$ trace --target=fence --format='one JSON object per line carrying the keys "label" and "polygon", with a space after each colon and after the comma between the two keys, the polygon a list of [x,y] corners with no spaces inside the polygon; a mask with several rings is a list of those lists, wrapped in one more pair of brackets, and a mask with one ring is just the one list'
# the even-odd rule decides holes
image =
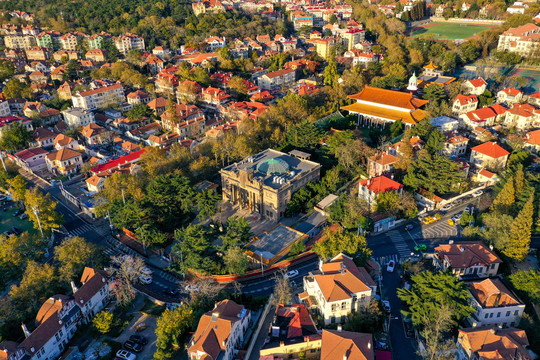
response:
{"label": "fence", "polygon": [[429,19],[433,22],[439,22],[460,23],[472,24],[489,25],[500,25],[504,23],[504,21],[502,20],[477,19],[456,18],[452,18],[446,19],[443,17],[432,17]]}

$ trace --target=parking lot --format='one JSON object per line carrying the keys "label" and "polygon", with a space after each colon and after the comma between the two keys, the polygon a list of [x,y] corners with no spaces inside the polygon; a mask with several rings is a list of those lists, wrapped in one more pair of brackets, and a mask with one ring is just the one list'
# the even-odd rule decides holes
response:
{"label": "parking lot", "polygon": [[34,229],[32,222],[27,219],[23,220],[20,219],[20,215],[16,216],[12,216],[17,212],[18,209],[12,201],[1,201],[2,204],[0,208],[0,233],[3,233],[7,231],[12,232],[14,227],[22,232],[27,231],[32,235],[37,234],[39,230]]}
{"label": "parking lot", "polygon": [[[148,341],[141,352],[137,353],[129,351],[137,355],[137,360],[151,360],[157,348],[155,331],[157,326],[157,319],[153,316],[137,312],[124,332],[114,340],[122,344],[128,340],[130,336],[135,335],[135,334],[144,336]],[[136,332],[136,327],[140,324],[145,324],[146,328],[140,332]]]}

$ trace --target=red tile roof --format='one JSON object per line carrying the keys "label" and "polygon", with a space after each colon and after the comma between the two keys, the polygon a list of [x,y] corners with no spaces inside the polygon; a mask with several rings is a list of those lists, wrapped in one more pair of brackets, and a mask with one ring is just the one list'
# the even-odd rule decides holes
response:
{"label": "red tile roof", "polygon": [[472,150],[492,158],[498,158],[509,155],[510,153],[496,143],[494,142],[486,142],[486,143],[473,147]]}
{"label": "red tile roof", "polygon": [[508,95],[513,96],[517,96],[518,94],[522,94],[523,92],[515,88],[507,88],[500,91],[503,92]]}
{"label": "red tile roof", "polygon": [[478,99],[476,95],[465,95],[459,94],[456,98],[454,102],[458,101],[461,106],[463,106],[472,103],[478,103]]}
{"label": "red tile roof", "polygon": [[395,191],[403,188],[403,185],[383,175],[381,176],[374,177],[370,179],[360,181],[360,185],[368,188],[372,192],[377,194],[383,193],[389,191]]}
{"label": "red tile roof", "polygon": [[95,174],[112,169],[126,163],[137,162],[145,152],[144,148],[140,150],[121,157],[117,159],[109,161],[109,163],[101,164],[89,170]]}
{"label": "red tile roof", "polygon": [[476,78],[478,79],[469,80],[469,83],[473,85],[475,87],[480,87],[488,84],[486,82],[485,80],[481,78]]}
{"label": "red tile roof", "polygon": [[525,137],[525,141],[530,144],[533,145],[540,145],[540,130],[536,130],[534,131],[528,132]]}
{"label": "red tile roof", "polygon": [[30,158],[39,155],[49,154],[48,153],[47,151],[42,149],[43,148],[33,148],[31,149],[26,149],[15,154],[13,155],[16,157],[23,160],[26,160]]}

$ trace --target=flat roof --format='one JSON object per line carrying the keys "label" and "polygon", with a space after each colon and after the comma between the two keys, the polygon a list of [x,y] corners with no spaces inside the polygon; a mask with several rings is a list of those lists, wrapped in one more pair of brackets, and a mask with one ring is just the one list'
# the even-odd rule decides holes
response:
{"label": "flat roof", "polygon": [[321,209],[323,210],[334,203],[339,197],[338,196],[333,194],[330,194],[327,196],[319,202],[316,206],[316,207]]}
{"label": "flat roof", "polygon": [[[254,170],[254,178],[263,181],[264,185],[276,189],[278,189],[300,175],[320,167],[320,164],[308,160],[304,160],[272,149],[267,149],[259,153],[251,156],[239,162],[228,166],[222,169],[222,171],[231,172]],[[276,178],[284,179],[282,183],[276,182]],[[269,171],[264,172],[265,168]]]}
{"label": "flat roof", "polygon": [[326,216],[324,216],[321,212],[317,211],[313,211],[310,215],[303,219],[303,221],[295,225],[294,228],[296,230],[306,234],[312,230],[316,227],[321,225],[322,224],[326,221]]}
{"label": "flat roof", "polygon": [[305,236],[305,234],[299,231],[295,230],[280,223],[280,224],[268,231],[258,235],[254,241],[247,246],[248,249],[254,253],[264,258],[269,260],[276,256],[279,252],[299,239]]}

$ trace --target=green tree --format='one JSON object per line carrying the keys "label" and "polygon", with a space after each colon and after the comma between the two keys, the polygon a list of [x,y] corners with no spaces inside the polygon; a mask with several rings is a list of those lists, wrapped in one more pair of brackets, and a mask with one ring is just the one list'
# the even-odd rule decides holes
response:
{"label": "green tree", "polygon": [[402,133],[404,128],[403,123],[398,118],[398,120],[393,122],[390,126],[389,132],[390,130],[390,136],[392,139],[396,137]]}
{"label": "green tree", "polygon": [[515,193],[517,194],[521,194],[524,188],[525,184],[525,177],[522,164],[518,164],[518,166],[514,175],[514,185]]}
{"label": "green tree", "polygon": [[98,332],[102,334],[106,334],[110,332],[112,328],[114,317],[113,313],[106,311],[102,311],[95,315],[95,316],[92,321],[92,323],[94,327]]}
{"label": "green tree", "polygon": [[222,235],[223,245],[226,248],[232,246],[243,246],[249,242],[253,236],[251,232],[250,226],[248,221],[243,217],[238,216],[234,216],[227,219],[226,230],[225,235]]}
{"label": "green tree", "polygon": [[30,132],[23,126],[19,122],[15,122],[6,129],[4,129],[0,138],[0,148],[12,152],[16,150],[21,149],[26,146],[26,145],[31,138]]}
{"label": "green tree", "polygon": [[9,80],[3,90],[3,94],[7,99],[16,98],[30,98],[30,99],[34,97],[31,88],[17,79],[13,78],[13,79]]}
{"label": "green tree", "polygon": [[193,310],[187,305],[183,305],[173,310],[167,310],[158,318],[156,331],[157,341],[157,350],[154,354],[154,360],[163,360],[172,358],[181,344],[182,339],[188,335],[188,331],[194,327]]}
{"label": "green tree", "polygon": [[502,214],[508,214],[511,208],[515,202],[515,189],[514,184],[513,177],[510,177],[504,185],[500,192],[498,193],[493,202],[492,207],[493,211]]}
{"label": "green tree", "polygon": [[510,238],[507,247],[503,250],[503,254],[517,261],[524,261],[530,248],[531,235],[531,231],[533,223],[534,203],[534,191],[528,200],[513,222],[510,231]]}
{"label": "green tree", "polygon": [[439,153],[444,147],[445,140],[445,136],[442,133],[442,132],[437,129],[433,129],[429,134],[427,138],[425,149],[432,155]]}
{"label": "green tree", "polygon": [[299,239],[292,244],[290,249],[289,252],[289,256],[293,257],[301,253],[305,250],[305,245],[302,239]]}
{"label": "green tree", "polygon": [[539,304],[540,300],[540,271],[536,269],[530,269],[528,270],[518,271],[510,275],[510,280],[515,289],[524,293],[534,302]]}
{"label": "green tree", "polygon": [[7,285],[9,281],[15,280],[19,280],[21,275],[24,271],[26,264],[30,261],[39,261],[42,257],[47,244],[42,240],[35,236],[30,236],[28,232],[25,232],[19,236],[15,235],[8,236],[0,235],[0,271],[3,275],[0,279],[0,289]]}
{"label": "green tree", "polygon": [[338,76],[337,63],[335,59],[336,54],[336,50],[335,47],[332,47],[327,58],[328,62],[324,72],[324,84],[331,86],[334,86]]}
{"label": "green tree", "polygon": [[143,118],[143,117],[147,117],[149,118],[153,115],[153,111],[152,110],[147,104],[141,104],[136,104],[133,108],[128,111],[126,115],[129,120],[139,120]]}
{"label": "green tree", "polygon": [[306,122],[299,125],[293,125],[288,127],[286,134],[287,143],[295,147],[302,148],[312,149],[316,147],[319,143],[322,133],[319,127],[310,122]]}
{"label": "green tree", "polygon": [[7,60],[3,59],[1,60],[0,61],[0,82],[4,82],[5,80],[9,79],[14,75],[16,70],[15,66],[12,61]]}
{"label": "green tree", "polygon": [[11,179],[8,179],[7,182],[10,186],[9,190],[14,201],[23,202],[24,202],[26,191],[27,193],[27,184],[28,184],[24,177],[20,175],[18,175]]}
{"label": "green tree", "polygon": [[230,246],[225,252],[224,259],[224,263],[228,273],[231,274],[242,275],[246,272],[248,263],[248,259],[242,248],[235,246]]}
{"label": "green tree", "polygon": [[357,332],[383,332],[384,314],[380,308],[378,300],[372,299],[366,306],[362,306],[356,311],[348,316],[343,326],[343,330]]}
{"label": "green tree", "polygon": [[423,96],[424,99],[439,103],[447,98],[447,96],[443,87],[439,85],[435,84],[432,84],[425,88],[425,90]]}
{"label": "green tree", "polygon": [[217,211],[217,204],[220,200],[219,194],[215,193],[213,189],[208,191],[204,191],[199,193],[195,196],[195,200],[196,200],[199,213],[198,214],[198,218],[202,220],[209,218],[215,215]]}
{"label": "green tree", "polygon": [[357,257],[362,262],[367,261],[371,255],[371,251],[367,246],[366,238],[353,232],[341,230],[333,232],[325,228],[323,237],[313,246],[313,251],[318,254],[321,258],[326,259],[334,257],[341,253]]}
{"label": "green tree", "polygon": [[463,227],[467,226],[472,222],[474,222],[474,216],[473,216],[468,212],[463,212],[460,221],[460,225]]}
{"label": "green tree", "polygon": [[98,247],[94,244],[87,242],[84,238],[76,236],[63,241],[60,245],[55,247],[55,258],[60,264],[59,269],[60,277],[68,282],[77,278],[79,278],[86,266],[96,267],[96,265],[104,265],[105,262]]}
{"label": "green tree", "polygon": [[[34,224],[34,228],[39,229],[40,225],[44,233],[49,233],[54,228],[59,228],[63,222],[63,217],[56,210],[57,202],[50,199],[50,194],[44,194],[36,187],[35,187],[28,190],[25,195],[25,199],[26,213],[28,214],[29,218]],[[37,209],[39,216],[39,222],[35,212]]]}
{"label": "green tree", "polygon": [[406,304],[407,309],[401,311],[405,316],[411,319],[416,326],[424,326],[434,321],[438,309],[444,306],[449,307],[454,324],[474,313],[474,309],[469,304],[469,299],[470,295],[468,291],[465,283],[459,281],[457,277],[449,273],[425,271],[412,277],[413,284],[410,289],[402,288],[398,289],[398,297]]}
{"label": "green tree", "polygon": [[201,225],[197,225],[189,224],[186,228],[175,231],[175,237],[180,243],[173,245],[173,252],[180,255],[183,259],[184,266],[189,269],[192,269],[197,271],[210,272],[214,267],[214,263],[210,256],[213,251],[211,235],[208,229]]}
{"label": "green tree", "polygon": [[409,167],[409,171],[404,178],[403,183],[408,186],[416,190],[423,188],[432,193],[444,194],[452,191],[456,185],[463,181],[464,175],[459,168],[459,164],[451,159],[444,156],[436,155],[432,156],[431,155],[419,156]]}

